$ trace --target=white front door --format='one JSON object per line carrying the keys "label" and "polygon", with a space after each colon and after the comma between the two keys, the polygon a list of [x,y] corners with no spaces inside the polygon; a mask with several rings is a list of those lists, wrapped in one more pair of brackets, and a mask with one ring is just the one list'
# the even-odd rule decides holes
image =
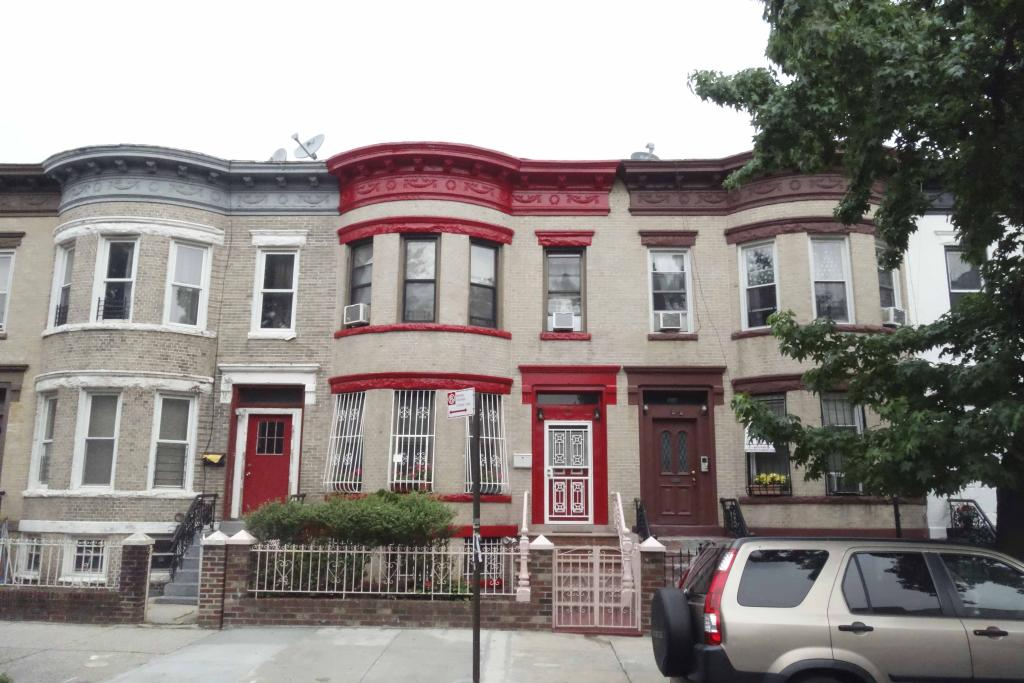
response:
{"label": "white front door", "polygon": [[573,422],[549,421],[545,424],[545,523],[591,523],[593,518],[593,475],[592,424],[588,422]]}

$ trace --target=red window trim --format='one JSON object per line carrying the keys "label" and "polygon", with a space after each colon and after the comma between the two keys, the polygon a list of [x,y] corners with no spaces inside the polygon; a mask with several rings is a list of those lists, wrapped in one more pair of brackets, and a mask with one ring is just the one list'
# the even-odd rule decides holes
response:
{"label": "red window trim", "polygon": [[591,341],[591,334],[584,332],[542,332],[538,335],[540,340],[550,341],[554,340],[561,341]]}
{"label": "red window trim", "polygon": [[698,231],[682,230],[660,230],[656,231],[646,230],[637,231],[640,236],[641,245],[652,247],[694,247],[698,235]]}
{"label": "red window trim", "polygon": [[383,234],[435,234],[444,233],[468,236],[472,238],[503,244],[511,244],[515,232],[509,228],[479,221],[456,218],[440,218],[425,216],[399,216],[367,220],[341,227],[337,231],[340,244],[347,244]]}
{"label": "red window trim", "polygon": [[[462,494],[440,494],[435,497],[442,502],[455,503],[472,503],[473,499],[473,495],[469,493]],[[482,494],[480,497],[482,503],[503,503],[507,504],[512,502],[512,496],[505,494]]]}
{"label": "red window trim", "polygon": [[546,247],[587,247],[591,246],[595,231],[569,230],[536,230],[535,234],[540,245]]}
{"label": "red window trim", "polygon": [[511,339],[512,335],[509,331],[485,327],[462,325],[453,325],[433,323],[400,323],[402,324],[378,325],[373,325],[349,328],[336,331],[333,337],[338,338],[368,334],[374,334],[396,332],[443,332],[473,334]]}
{"label": "red window trim", "polygon": [[343,393],[379,389],[434,390],[474,388],[483,393],[510,394],[513,382],[512,378],[470,374],[431,372],[385,372],[383,373],[366,373],[332,377],[329,381],[332,393]]}
{"label": "red window trim", "polygon": [[[482,525],[480,531],[482,537],[487,538],[518,537],[520,528],[516,525]],[[472,525],[462,525],[452,528],[452,537],[457,538],[468,538],[472,536]]]}

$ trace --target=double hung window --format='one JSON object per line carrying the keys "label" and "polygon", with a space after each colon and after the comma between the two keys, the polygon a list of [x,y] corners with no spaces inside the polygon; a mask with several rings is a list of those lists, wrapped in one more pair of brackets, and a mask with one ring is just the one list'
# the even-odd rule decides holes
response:
{"label": "double hung window", "polygon": [[497,300],[498,284],[498,248],[488,244],[473,242],[471,246],[470,270],[469,325],[493,328],[498,327],[498,304]]}
{"label": "double hung window", "polygon": [[[860,433],[864,432],[865,424],[863,408],[850,402],[844,394],[829,393],[821,396],[822,426],[831,427]],[[842,454],[831,454],[828,459],[826,477],[827,494],[831,495],[860,494],[863,486],[845,473],[845,463]]]}
{"label": "double hung window", "polygon": [[420,238],[404,240],[403,287],[403,322],[436,322],[437,239],[433,238],[420,239]]}
{"label": "double hung window", "polygon": [[256,330],[287,332],[295,330],[295,305],[298,276],[298,253],[294,251],[268,251],[259,252],[257,287]]}
{"label": "double hung window", "polygon": [[57,403],[57,396],[48,395],[40,398],[37,426],[36,460],[34,472],[34,484],[43,487],[48,486],[50,466],[52,460],[53,442]]}
{"label": "double hung window", "polygon": [[165,319],[169,324],[204,328],[206,320],[207,270],[208,248],[174,241],[171,250],[171,258],[167,288],[167,299]]}
{"label": "double hung window", "polygon": [[740,251],[743,316],[744,328],[755,328],[767,326],[769,316],[778,311],[778,304],[776,286],[777,281],[775,244],[773,242],[742,247]]}
{"label": "double hung window", "polygon": [[105,259],[102,272],[101,295],[97,302],[96,320],[131,320],[135,276],[137,267],[137,242],[133,240],[110,240],[105,242]]}
{"label": "double hung window", "polygon": [[842,323],[852,322],[849,255],[845,239],[811,239],[812,265],[814,292],[814,312],[816,318],[826,318]]}
{"label": "double hung window", "polygon": [[959,247],[946,247],[945,254],[950,305],[952,309],[965,295],[980,291],[983,285],[978,267],[964,260],[965,250]]}
{"label": "double hung window", "polygon": [[899,269],[888,270],[883,266],[881,261],[885,250],[883,246],[880,245],[876,247],[876,257],[878,261],[878,278],[880,297],[880,305],[882,308],[901,307],[899,287]]}
{"label": "double hung window", "polygon": [[67,323],[68,317],[75,252],[74,244],[60,248],[58,253],[53,308],[51,320],[54,326],[60,326]]}
{"label": "double hung window", "polygon": [[[508,494],[509,488],[507,456],[502,396],[497,394],[480,394],[481,412],[480,419],[481,429],[479,448],[481,495]],[[465,493],[472,493],[470,422],[473,418],[465,419],[466,425],[466,445],[465,450],[466,474]]]}
{"label": "double hung window", "polygon": [[[745,447],[748,469],[748,482],[751,494],[787,494],[791,492],[789,449],[788,444],[774,444],[753,437],[748,430],[745,436]],[[786,394],[781,394],[756,396],[755,400],[759,401],[775,415],[781,417],[786,415]]]}
{"label": "double hung window", "polygon": [[663,329],[662,318],[668,319],[662,313],[679,313],[680,332],[692,332],[692,325],[690,320],[688,294],[689,264],[689,252],[684,250],[652,250],[648,251],[648,260],[650,279],[651,307],[651,330],[656,332]]}
{"label": "double hung window", "polygon": [[396,491],[431,490],[434,470],[435,424],[435,392],[431,390],[395,390],[393,400],[389,478],[390,487]]}
{"label": "double hung window", "polygon": [[571,331],[580,331],[584,329],[585,283],[584,256],[583,250],[558,250],[550,249],[545,252],[546,264],[545,296],[546,302],[546,330],[551,331]]}
{"label": "double hung window", "polygon": [[373,244],[371,240],[351,247],[350,252],[351,263],[350,270],[349,304],[371,304],[373,256]]}
{"label": "double hung window", "polygon": [[78,483],[83,486],[113,487],[120,405],[120,398],[118,394],[101,394],[85,393],[81,399],[84,403],[84,411],[80,414],[79,427],[80,434],[79,445],[81,461],[79,467]]}
{"label": "double hung window", "polygon": [[108,566],[109,547],[104,539],[79,538],[74,540],[74,545],[67,547],[64,551],[63,571],[61,578],[62,583],[95,585],[105,583]]}
{"label": "double hung window", "polygon": [[324,480],[325,489],[329,491],[352,493],[360,492],[362,487],[363,447],[363,425],[365,398],[365,392],[352,392],[335,395],[334,419]]}
{"label": "double hung window", "polygon": [[194,400],[188,397],[157,395],[158,406],[154,422],[155,435],[153,447],[152,488],[190,489],[192,454],[191,440],[194,406]]}
{"label": "double hung window", "polygon": [[4,251],[0,253],[0,331],[6,330],[10,295],[14,263],[14,251]]}

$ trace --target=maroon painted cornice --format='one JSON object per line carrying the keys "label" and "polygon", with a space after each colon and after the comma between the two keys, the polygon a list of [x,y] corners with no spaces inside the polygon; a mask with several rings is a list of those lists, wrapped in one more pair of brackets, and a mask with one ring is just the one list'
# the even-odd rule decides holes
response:
{"label": "maroon painted cornice", "polygon": [[616,393],[617,375],[620,369],[619,365],[519,365],[522,381],[522,403],[527,404],[534,404],[536,391],[565,391],[576,392],[589,390],[602,392],[606,405],[614,405],[617,400]]}
{"label": "maroon painted cornice", "polygon": [[543,341],[590,341],[592,337],[590,333],[582,332],[540,332],[539,339]]}
{"label": "maroon painted cornice", "polygon": [[594,234],[594,231],[575,230],[536,230],[535,232],[539,245],[547,247],[587,247],[591,246]]}
{"label": "maroon painted cornice", "polygon": [[508,339],[512,338],[511,332],[504,330],[475,326],[439,324],[435,323],[401,323],[388,325],[374,325],[355,327],[339,330],[334,333],[334,338],[341,338],[369,334],[378,334],[396,332],[444,332],[482,335]]}
{"label": "maroon painted cornice", "polygon": [[784,234],[805,233],[813,235],[845,235],[853,233],[874,235],[875,231],[873,223],[867,219],[860,223],[847,226],[830,217],[800,217],[796,218],[777,219],[746,224],[727,229],[724,234],[728,244],[741,244],[775,237]]}
{"label": "maroon painted cornice", "polygon": [[732,379],[732,388],[735,393],[745,393],[753,395],[780,393],[784,393],[788,391],[800,390],[805,388],[802,378],[802,373],[792,373],[788,374],[781,374],[763,375]]}
{"label": "maroon painted cornice", "polygon": [[339,182],[341,213],[372,203],[419,199],[439,199],[476,204],[514,215],[606,215],[609,211],[609,193],[619,165],[619,161],[543,161],[522,159],[494,151],[468,145],[431,142],[405,142],[373,145],[338,154],[326,161],[328,170]]}
{"label": "maroon painted cornice", "polygon": [[423,216],[399,216],[369,220],[351,224],[338,229],[339,243],[345,244],[369,238],[379,234],[430,234],[445,233],[461,235],[503,244],[511,244],[514,234],[512,229],[505,227],[478,221],[453,218],[442,218]]}
{"label": "maroon painted cornice", "polygon": [[698,235],[697,231],[682,230],[674,231],[663,230],[659,231],[645,230],[638,231],[643,246],[666,247],[690,247],[694,246]]}
{"label": "maroon painted cornice", "polygon": [[698,334],[694,333],[649,333],[647,336],[648,341],[698,341]]}
{"label": "maroon painted cornice", "polygon": [[723,366],[628,366],[623,368],[627,376],[628,405],[638,405],[642,389],[667,389],[706,388],[711,392],[715,406],[724,404],[723,376],[727,368]]}
{"label": "maroon painted cornice", "polygon": [[511,394],[512,378],[471,374],[434,372],[385,372],[383,373],[366,373],[332,377],[329,381],[332,393],[342,393],[380,389],[435,390],[474,388],[483,393]]}

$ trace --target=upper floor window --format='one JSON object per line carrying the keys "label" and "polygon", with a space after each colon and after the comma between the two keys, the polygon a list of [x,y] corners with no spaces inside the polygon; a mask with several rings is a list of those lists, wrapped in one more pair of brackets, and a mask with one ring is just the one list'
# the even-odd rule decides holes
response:
{"label": "upper floor window", "polygon": [[845,239],[811,239],[812,268],[814,289],[814,314],[816,318],[827,318],[837,322],[850,322],[852,318],[852,295],[849,275],[850,271],[848,250]]}
{"label": "upper floor window", "polygon": [[878,269],[877,267],[881,307],[886,308],[892,307],[901,308],[899,285],[899,269],[889,270],[885,269],[882,264],[882,260],[885,250],[884,246],[878,245],[876,248],[876,258],[878,262]]}
{"label": "upper floor window", "polygon": [[0,331],[6,330],[7,325],[9,302],[14,262],[14,251],[4,251],[0,253]]}
{"label": "upper floor window", "polygon": [[76,447],[76,483],[81,486],[94,486],[109,487],[113,486],[120,407],[120,396],[116,394],[105,394],[83,393],[81,399],[82,407],[79,414],[78,435]]}
{"label": "upper floor window", "polygon": [[298,253],[294,251],[280,251],[260,250],[258,256],[256,290],[253,327],[258,336],[292,336],[295,326],[296,293],[298,278]]}
{"label": "upper floor window", "polygon": [[741,285],[743,289],[741,300],[743,307],[743,320],[745,328],[754,328],[767,326],[769,316],[778,310],[776,286],[777,280],[775,246],[774,242],[747,246],[740,249],[741,269]]}
{"label": "upper floor window", "polygon": [[206,324],[206,302],[208,290],[207,264],[208,248],[173,241],[171,248],[171,256],[168,272],[167,294],[165,314],[165,321],[170,324],[204,328]]}
{"label": "upper floor window", "polygon": [[52,320],[54,326],[60,326],[67,323],[74,263],[75,251],[74,244],[59,248],[55,272],[55,281],[53,301]]}
{"label": "upper floor window", "polygon": [[194,407],[194,399],[189,397],[157,395],[156,401],[157,407],[154,417],[154,435],[152,451],[151,476],[151,488],[164,488],[187,489],[191,488],[191,468],[192,458],[191,437]]}
{"label": "upper floor window", "polygon": [[394,390],[389,473],[389,483],[394,491],[431,490],[434,470],[435,422],[435,392],[431,390]]}
{"label": "upper floor window", "polygon": [[656,331],[692,331],[688,302],[689,252],[684,250],[650,250],[648,254],[651,300],[651,330]]}
{"label": "upper floor window", "polygon": [[373,243],[371,241],[352,246],[350,251],[351,259],[350,271],[349,304],[371,304],[371,298],[373,255]]}
{"label": "upper floor window", "polygon": [[403,287],[403,309],[402,318],[403,322],[436,322],[436,304],[437,242],[436,238],[410,239],[404,240]]}
{"label": "upper floor window", "polygon": [[101,271],[100,296],[97,301],[96,320],[131,320],[135,275],[137,268],[137,242],[133,240],[110,240],[104,242],[105,247],[101,261]]}
{"label": "upper floor window", "polygon": [[498,248],[489,244],[471,243],[470,273],[469,323],[476,326],[496,328],[498,324]]}
{"label": "upper floor window", "polygon": [[[822,427],[832,427],[859,433],[865,430],[865,422],[863,408],[850,402],[844,393],[830,393],[821,395]],[[828,459],[828,470],[826,474],[827,493],[831,495],[842,494],[860,494],[863,486],[845,473],[845,458],[840,454],[832,454]]]}
{"label": "upper floor window", "polygon": [[365,398],[365,392],[350,392],[335,395],[334,419],[324,480],[325,490],[352,493],[360,492],[362,487],[363,449],[363,425]]}
{"label": "upper floor window", "polygon": [[945,254],[950,304],[951,309],[967,294],[980,291],[982,286],[980,271],[978,267],[964,260],[965,250],[955,246],[950,246],[945,248]]}
{"label": "upper floor window", "polygon": [[38,412],[35,457],[35,466],[33,470],[33,484],[42,487],[49,486],[49,474],[52,457],[54,431],[57,403],[57,396],[47,395],[40,398]]}
{"label": "upper floor window", "polygon": [[560,250],[550,249],[545,252],[545,270],[546,330],[551,331],[583,331],[585,318],[585,275],[584,254],[583,250]]}

